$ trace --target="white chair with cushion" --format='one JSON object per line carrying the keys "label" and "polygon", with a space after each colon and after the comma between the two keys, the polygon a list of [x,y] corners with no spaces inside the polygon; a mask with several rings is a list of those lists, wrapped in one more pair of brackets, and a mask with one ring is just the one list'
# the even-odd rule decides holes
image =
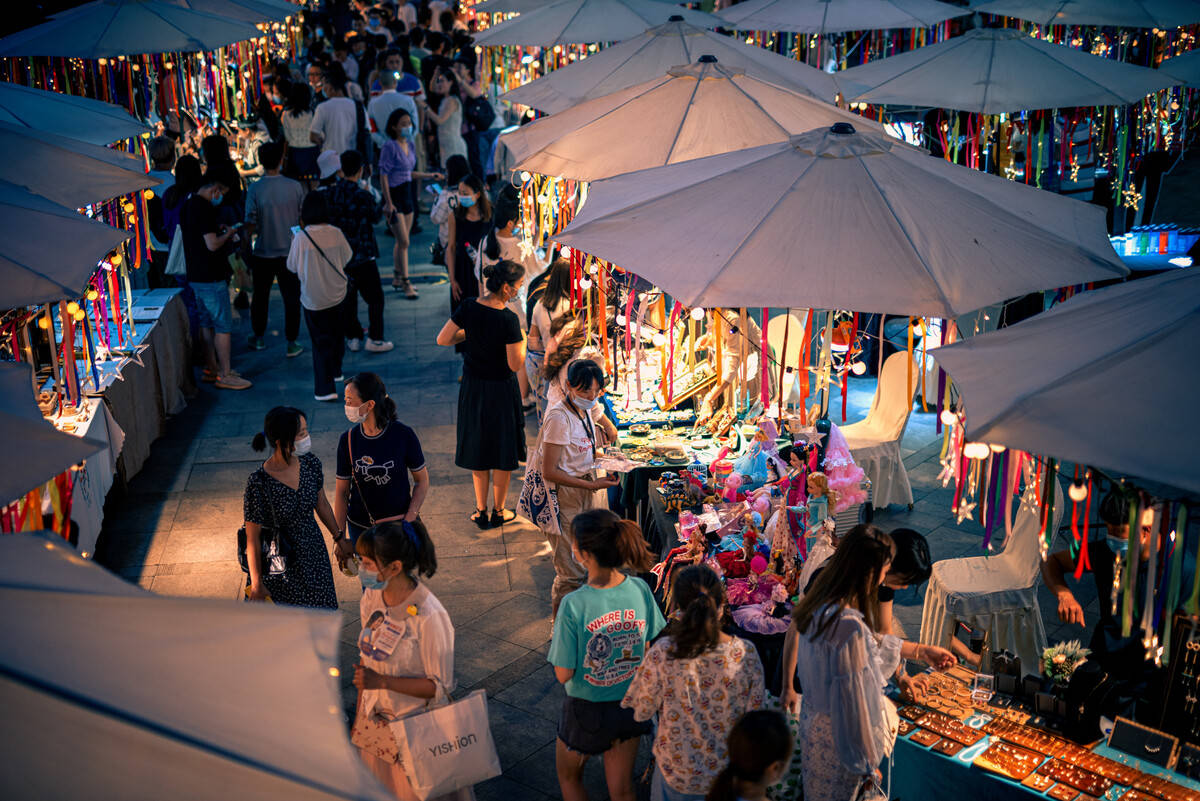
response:
{"label": "white chair with cushion", "polygon": [[892,503],[912,505],[913,500],[912,489],[901,457],[900,446],[913,404],[913,395],[919,388],[919,354],[912,360],[911,381],[906,376],[909,366],[908,352],[897,352],[888,357],[883,365],[871,406],[864,420],[842,427],[841,431],[857,465],[861,467],[871,482],[871,501],[874,506],[883,507]]}
{"label": "white chair with cushion", "polygon": [[[1041,559],[1041,504],[1036,487],[1026,490],[1016,514],[1011,533],[1001,552],[994,555],[948,559],[936,562],[926,590],[920,636],[920,642],[948,647],[955,632],[956,621],[961,621],[975,629],[989,632],[990,651],[1008,650],[1020,657],[1023,673],[1037,672],[1041,654],[1048,643],[1037,596]],[[1061,487],[1056,481],[1053,519],[1047,522],[1047,531],[1057,531],[1064,503]]]}

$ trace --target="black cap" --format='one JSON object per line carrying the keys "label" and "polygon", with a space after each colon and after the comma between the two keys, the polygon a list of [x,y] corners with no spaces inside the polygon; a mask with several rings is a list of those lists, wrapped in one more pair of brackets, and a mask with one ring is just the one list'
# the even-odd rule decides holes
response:
{"label": "black cap", "polygon": [[837,122],[831,126],[830,131],[832,133],[842,135],[853,134],[857,132],[851,123],[845,122]]}
{"label": "black cap", "polygon": [[717,57],[713,55],[706,54],[700,56],[697,63],[717,63]]}
{"label": "black cap", "polygon": [[680,15],[672,15],[668,18],[668,22],[681,22],[685,19]]}

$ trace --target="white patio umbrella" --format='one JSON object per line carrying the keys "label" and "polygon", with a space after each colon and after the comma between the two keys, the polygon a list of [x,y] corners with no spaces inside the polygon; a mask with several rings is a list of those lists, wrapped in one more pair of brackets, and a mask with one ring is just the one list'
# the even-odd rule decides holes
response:
{"label": "white patio umbrella", "polygon": [[1082,294],[1024,322],[932,351],[933,358],[950,374],[965,403],[967,437],[1134,475],[1200,494],[1200,472],[1196,468],[1196,454],[1200,444],[1200,429],[1193,424],[1200,379],[1196,351],[1200,336],[1200,271],[1184,268]]}
{"label": "white patio umbrella", "polygon": [[784,142],[634,173],[591,184],[586,205],[557,240],[610,261],[657,284],[687,306],[832,308],[895,314],[953,317],[1026,292],[1128,274],[1109,242],[1101,208],[952,164],[878,133],[859,133],[841,125],[802,134]]}
{"label": "white patio umbrella", "polygon": [[97,0],[91,3],[54,15],[49,21],[0,39],[0,56],[56,56],[92,59],[149,53],[209,51],[236,42],[259,37],[261,33],[253,24],[193,10],[171,0]]}
{"label": "white patio umbrella", "polygon": [[0,308],[8,309],[78,297],[99,260],[129,237],[129,233],[94,220],[14,185],[0,181]]}
{"label": "white patio umbrella", "polygon": [[0,602],[5,608],[0,631],[7,646],[0,655],[0,695],[7,710],[0,725],[0,742],[6,754],[0,765],[0,783],[9,799],[86,798],[98,801],[203,800],[231,796],[248,801],[309,801],[340,799],[382,801],[391,798],[365,769],[346,736],[335,675],[340,615],[267,605],[160,597],[101,575],[105,569],[78,557],[51,537],[22,534],[0,537]]}
{"label": "white patio umbrella", "polygon": [[971,11],[1014,17],[1044,25],[1072,25],[1144,28],[1170,28],[1200,22],[1200,1],[1196,0],[991,0],[971,6]]}
{"label": "white patio umbrella", "polygon": [[613,93],[664,75],[671,66],[694,63],[703,55],[714,55],[723,67],[743,71],[748,75],[795,90],[801,90],[821,99],[832,102],[837,90],[832,77],[826,73],[796,60],[690,24],[678,17],[666,23],[650,28],[640,35],[605,49],[508,92],[501,99],[554,114],[579,103]]}
{"label": "white patio umbrella", "polygon": [[789,139],[789,135],[841,121],[879,130],[874,123],[808,95],[771,84],[723,66],[705,54],[695,64],[673,67],[664,76],[543,118],[501,137],[520,169],[550,175],[592,181],[620,174]]}
{"label": "white patio umbrella", "polygon": [[1098,56],[1031,37],[1018,29],[975,29],[948,40],[839,72],[834,78],[847,98],[877,104],[905,105],[944,108],[987,114],[1049,108],[1122,105],[1139,101],[1149,94],[1177,83],[1176,79],[1159,71]]}
{"label": "white patio umbrella", "polygon": [[162,2],[175,5],[195,11],[255,25],[266,22],[281,22],[292,16],[299,16],[301,9],[287,0],[162,0]]}
{"label": "white patio umbrella", "polygon": [[77,139],[96,145],[102,145],[147,133],[150,128],[116,105],[84,97],[73,96],[9,83],[0,83],[0,121]]}
{"label": "white patio umbrella", "polygon": [[0,122],[0,152],[6,153],[6,158],[0,160],[0,181],[6,181],[65,206],[75,208],[158,184],[159,180],[146,175],[144,161],[129,154],[51,133]]}
{"label": "white patio umbrella", "polygon": [[1182,55],[1176,56],[1161,63],[1160,70],[1193,87],[1200,86],[1200,50],[1193,50]]}
{"label": "white patio umbrella", "polygon": [[682,16],[685,21],[700,27],[716,27],[724,23],[719,17],[654,0],[558,0],[537,10],[529,11],[486,30],[475,38],[475,44],[480,46],[499,45],[543,46],[621,41],[641,34],[646,28],[667,22],[672,16]]}
{"label": "white patio umbrella", "polygon": [[477,13],[486,13],[490,14],[501,13],[513,13],[518,14],[539,9],[548,5],[548,0],[485,0],[475,4],[474,9]]}
{"label": "white patio umbrella", "polygon": [[926,28],[952,18],[970,14],[972,10],[932,0],[749,0],[726,9],[719,14],[728,26],[742,30],[787,31],[821,34],[851,31],[900,28]]}
{"label": "white patio umbrella", "polygon": [[[61,432],[44,419],[34,396],[32,367],[28,363],[7,362],[0,364],[0,437],[10,455],[0,467],[0,503],[7,505],[106,447],[106,443]],[[0,777],[0,787],[7,786]]]}

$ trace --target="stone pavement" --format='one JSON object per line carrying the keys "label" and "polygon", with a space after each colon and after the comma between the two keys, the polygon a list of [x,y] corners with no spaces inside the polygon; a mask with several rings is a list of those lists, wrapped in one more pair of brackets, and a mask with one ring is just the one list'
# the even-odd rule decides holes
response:
{"label": "stone pavement", "polygon": [[[469,474],[453,466],[459,361],[452,350],[438,347],[434,341],[449,312],[448,284],[427,282],[445,272],[426,263],[432,227],[425,219],[426,232],[413,243],[414,274],[425,273],[418,302],[388,292],[385,329],[396,349],[388,354],[347,353],[345,374],[369,369],[382,375],[405,423],[416,428],[426,454],[433,486],[422,513],[437,546],[439,569],[429,585],[448,610],[456,628],[457,695],[482,687],[488,694],[492,725],[505,775],[477,788],[478,798],[510,801],[559,797],[553,758],[556,724],[562,694],[545,659],[550,639],[549,590],[553,573],[546,545],[534,526],[522,522],[482,532],[466,518],[474,507]],[[315,454],[324,462],[327,492],[332,493],[336,439],[347,426],[341,402],[324,404],[313,401],[311,354],[285,359],[280,301],[273,296],[266,351],[247,352],[248,316],[237,311],[234,364],[255,386],[247,392],[224,392],[204,384],[184,412],[171,421],[139,476],[109,496],[97,561],[153,592],[171,595],[238,599],[243,579],[235,560],[234,535],[242,520],[242,495],[246,479],[263,460],[249,445],[269,408],[284,403],[306,411]],[[939,471],[932,413],[914,413],[903,446],[917,498],[913,511],[893,507],[876,515],[883,528],[907,525],[927,533],[936,559],[980,553],[981,531],[977,524],[955,526],[950,515],[950,493],[934,481]],[[352,666],[356,659],[359,583],[334,571],[343,620],[340,657],[344,700],[349,714],[353,708]],[[923,588],[898,593],[895,613],[913,636],[919,630]],[[873,380],[853,379],[850,420],[861,416],[869,404]],[[601,764],[593,759],[586,776],[591,798],[606,798]],[[1042,602],[1051,636],[1082,633],[1058,631],[1052,599],[1043,591]],[[386,253],[380,273],[390,274],[391,239],[381,233],[378,241]],[[1079,598],[1094,620],[1094,593],[1090,589]],[[638,776],[648,762],[648,742],[643,742]],[[508,506],[514,507],[520,482],[515,476]],[[307,331],[299,340],[308,348]]]}

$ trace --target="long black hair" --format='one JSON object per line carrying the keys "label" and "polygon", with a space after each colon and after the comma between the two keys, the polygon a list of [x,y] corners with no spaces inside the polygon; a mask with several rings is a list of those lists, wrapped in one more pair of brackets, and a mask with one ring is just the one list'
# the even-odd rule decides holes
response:
{"label": "long black hair", "polygon": [[418,520],[412,523],[404,521],[390,521],[377,524],[360,535],[356,542],[356,552],[362,557],[372,559],[379,567],[397,561],[402,563],[405,573],[414,578],[418,575],[432,577],[437,569],[436,551],[425,525]]}
{"label": "long black hair", "polygon": [[375,402],[372,412],[377,427],[382,429],[390,422],[398,419],[396,403],[389,396],[385,385],[381,378],[373,372],[360,372],[346,383],[353,386],[363,402],[371,401]]}
{"label": "long black hair", "polygon": [[305,416],[301,410],[290,406],[277,406],[268,411],[265,417],[262,430],[254,435],[251,447],[256,451],[265,451],[269,446],[273,450],[277,445],[288,463],[295,448],[295,440]]}
{"label": "long black hair", "polygon": [[[464,185],[477,194],[478,198],[475,205],[478,209],[482,220],[487,221],[492,218],[493,207],[485,186],[481,178],[472,173],[468,173],[459,181],[459,185]],[[470,208],[460,205],[456,208],[456,216],[465,217]]]}
{"label": "long black hair", "polygon": [[571,525],[579,551],[591,554],[601,567],[613,569],[629,566],[643,572],[648,571],[654,561],[641,531],[635,522],[621,518],[609,509],[598,508],[583,512],[573,518]]}
{"label": "long black hair", "polygon": [[726,603],[724,584],[712,569],[705,565],[692,565],[685,568],[675,576],[672,587],[676,615],[670,624],[672,647],[670,655],[673,659],[692,659],[718,646],[721,632],[721,619]]}
{"label": "long black hair", "polygon": [[570,295],[571,273],[570,261],[560,256],[550,264],[543,294],[541,300],[542,305],[549,311],[553,311]]}
{"label": "long black hair", "polygon": [[880,632],[880,618],[878,591],[881,577],[894,557],[895,547],[889,535],[873,524],[859,524],[851,529],[792,612],[792,619],[798,631],[804,633],[813,627],[809,635],[810,641],[825,635],[839,617],[833,613],[818,619],[818,614],[823,607],[830,605],[840,609],[848,606],[858,610],[869,628],[876,632]]}
{"label": "long black hair", "polygon": [[301,81],[292,84],[288,90],[283,111],[290,112],[294,115],[299,115],[311,111],[312,97],[312,90],[306,82]]}
{"label": "long black hair", "polygon": [[793,751],[794,741],[786,719],[776,710],[755,710],[745,714],[735,724],[727,739],[728,763],[716,777],[706,797],[706,801],[737,801],[740,795],[738,785],[740,781],[761,783],[771,765],[787,760]]}

